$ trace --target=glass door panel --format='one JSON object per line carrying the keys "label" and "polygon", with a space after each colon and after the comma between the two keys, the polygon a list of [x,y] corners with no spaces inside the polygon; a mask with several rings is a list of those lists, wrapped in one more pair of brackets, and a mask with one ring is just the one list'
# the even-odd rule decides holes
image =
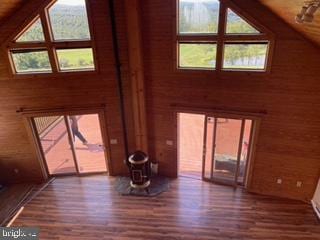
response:
{"label": "glass door panel", "polygon": [[214,149],[215,133],[215,126],[216,128],[215,122],[215,118],[213,117],[206,117],[205,126],[205,134],[204,145],[205,143],[204,150],[204,156],[203,154],[204,159],[203,166],[203,178],[206,179],[210,179],[212,178],[213,160]]}
{"label": "glass door panel", "polygon": [[216,118],[215,146],[214,158],[213,169],[213,179],[217,181],[228,182],[232,182],[234,183],[236,175],[238,154],[240,137],[241,127],[242,120],[222,118]]}
{"label": "glass door panel", "polygon": [[72,135],[76,158],[80,173],[101,172],[107,172],[105,149],[101,132],[99,116],[98,114],[87,114],[85,115],[72,115],[68,116],[68,119]]}
{"label": "glass door panel", "polygon": [[242,185],[245,183],[246,179],[248,160],[250,149],[252,144],[251,140],[252,132],[253,120],[241,118],[234,119],[210,116],[206,116],[205,122],[204,141],[203,168],[203,174],[202,172],[203,179],[215,182],[232,185],[240,184]]}
{"label": "glass door panel", "polygon": [[245,181],[247,161],[248,159],[249,147],[251,144],[250,140],[252,124],[252,120],[244,120],[245,122],[243,135],[241,151],[239,168],[238,183],[243,184],[244,184]]}
{"label": "glass door panel", "polygon": [[45,116],[43,117],[37,117],[33,118],[34,125],[39,138],[41,148],[45,159],[49,174],[68,174],[77,172],[76,167],[74,161],[72,150],[65,120],[63,116]]}

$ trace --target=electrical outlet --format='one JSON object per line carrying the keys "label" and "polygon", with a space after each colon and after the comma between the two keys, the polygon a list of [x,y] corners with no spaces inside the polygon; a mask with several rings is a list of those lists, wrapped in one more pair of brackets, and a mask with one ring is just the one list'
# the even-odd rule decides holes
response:
{"label": "electrical outlet", "polygon": [[166,145],[173,146],[173,141],[171,140],[166,140]]}
{"label": "electrical outlet", "polygon": [[296,186],[300,188],[301,186],[302,188],[302,181],[297,181]]}
{"label": "electrical outlet", "polygon": [[110,144],[115,145],[119,142],[118,141],[117,139],[110,139]]}
{"label": "electrical outlet", "polygon": [[282,179],[280,178],[277,179],[277,184],[282,184]]}
{"label": "electrical outlet", "polygon": [[15,174],[18,174],[19,173],[19,169],[15,168],[14,170]]}

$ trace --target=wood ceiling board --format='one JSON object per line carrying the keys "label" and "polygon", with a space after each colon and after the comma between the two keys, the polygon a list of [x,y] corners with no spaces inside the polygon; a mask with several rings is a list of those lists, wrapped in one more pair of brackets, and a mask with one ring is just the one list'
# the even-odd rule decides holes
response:
{"label": "wood ceiling board", "polygon": [[21,7],[24,2],[23,0],[1,0],[0,7],[0,23],[1,23],[10,16],[19,8]]}
{"label": "wood ceiling board", "polygon": [[317,11],[314,16],[314,21],[311,23],[305,23],[299,24],[295,22],[295,16],[300,13],[301,9],[304,4],[304,0],[280,0],[282,1],[276,0],[259,0],[260,2],[271,10],[296,30],[301,33],[306,37],[319,45],[320,45],[320,10]]}

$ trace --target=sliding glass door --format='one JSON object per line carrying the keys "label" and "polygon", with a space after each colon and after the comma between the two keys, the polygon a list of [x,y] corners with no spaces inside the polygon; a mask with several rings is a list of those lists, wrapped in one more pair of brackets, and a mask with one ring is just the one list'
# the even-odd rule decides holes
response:
{"label": "sliding glass door", "polygon": [[252,124],[252,120],[227,118],[212,116],[206,116],[205,125],[204,143],[203,166],[203,179],[206,180],[232,185],[240,184],[244,184],[246,172],[248,153],[248,149],[250,145],[250,139]]}
{"label": "sliding glass door", "polygon": [[37,117],[33,118],[35,128],[36,128],[37,135],[42,151],[43,155],[45,159],[48,172],[51,175],[76,173],[77,171],[72,149],[70,143],[70,137],[68,133],[66,124],[64,116],[45,116],[43,117]]}
{"label": "sliding glass door", "polygon": [[36,133],[37,141],[49,175],[74,174],[101,172],[107,172],[106,155],[105,147],[101,131],[101,120],[98,114],[87,114],[83,115],[67,115],[45,116],[31,118],[34,131]]}
{"label": "sliding glass door", "polygon": [[98,114],[89,114],[85,115],[74,115],[68,116],[69,121],[72,134],[72,138],[74,142],[74,148],[77,161],[80,173],[86,173],[103,171],[107,171],[106,162],[105,149],[101,132],[99,118]]}

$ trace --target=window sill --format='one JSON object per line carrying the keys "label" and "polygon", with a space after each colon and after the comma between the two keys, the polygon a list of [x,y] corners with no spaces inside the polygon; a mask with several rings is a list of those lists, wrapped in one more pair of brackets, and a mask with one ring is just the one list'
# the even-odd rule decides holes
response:
{"label": "window sill", "polygon": [[15,79],[19,79],[38,78],[53,78],[62,77],[75,76],[79,76],[90,75],[88,76],[98,75],[100,71],[96,70],[72,70],[74,71],[67,70],[69,71],[51,72],[36,72],[24,73],[20,73],[12,74],[12,78]]}

